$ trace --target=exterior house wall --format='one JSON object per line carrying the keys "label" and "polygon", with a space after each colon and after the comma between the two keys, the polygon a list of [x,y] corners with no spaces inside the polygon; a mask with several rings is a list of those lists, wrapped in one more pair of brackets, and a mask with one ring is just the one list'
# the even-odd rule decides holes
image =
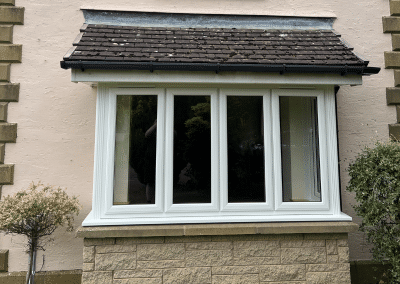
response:
{"label": "exterior house wall", "polygon": [[[308,1],[296,0],[273,1],[267,0],[223,0],[219,1],[203,0],[156,0],[142,1],[114,0],[112,6],[105,0],[90,1],[74,0],[63,0],[50,2],[46,0],[16,0],[16,6],[25,7],[24,25],[14,27],[14,42],[23,45],[22,64],[12,64],[10,82],[20,82],[19,102],[8,106],[8,121],[18,123],[18,136],[15,144],[7,144],[4,164],[15,164],[13,185],[3,185],[2,195],[9,195],[25,187],[32,181],[40,181],[68,188],[68,194],[77,195],[84,207],[75,223],[78,227],[90,211],[92,199],[96,89],[88,85],[71,83],[70,72],[60,68],[59,62],[78,33],[84,20],[80,7],[86,7],[157,12],[269,15],[338,17],[333,27],[354,49],[358,54],[370,60],[370,66],[384,67],[384,51],[391,50],[391,36],[382,32],[382,15],[389,15],[389,2],[369,0],[356,1],[338,0],[312,0]],[[355,222],[361,222],[352,209],[353,195],[344,190],[348,181],[345,169],[364,144],[371,145],[376,140],[388,140],[388,124],[396,121],[396,106],[386,106],[386,87],[393,86],[393,71],[382,69],[378,75],[364,78],[362,86],[343,86],[337,95],[339,140],[343,212],[353,217]],[[37,267],[43,270],[65,270],[82,269],[84,263],[82,257],[83,240],[58,229],[54,235],[55,241],[49,244],[45,252],[39,251]],[[0,249],[9,249],[8,271],[26,271],[28,257],[24,252],[25,239],[21,237],[0,235]],[[362,233],[349,233],[350,260],[370,259],[369,249]],[[187,250],[187,246],[176,240],[170,240]],[[85,242],[86,251],[96,243]],[[235,239],[229,239],[230,245],[234,246]],[[135,244],[129,248],[138,250]],[[88,267],[86,258],[84,267]]]}

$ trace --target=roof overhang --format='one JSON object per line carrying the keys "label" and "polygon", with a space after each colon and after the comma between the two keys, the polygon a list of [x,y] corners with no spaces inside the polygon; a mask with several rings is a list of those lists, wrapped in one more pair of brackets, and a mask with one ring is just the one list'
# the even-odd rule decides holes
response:
{"label": "roof overhang", "polygon": [[345,85],[362,85],[362,74],[348,74],[344,76],[337,73],[292,73],[266,72],[244,72],[226,71],[218,73],[214,71],[189,72],[185,71],[157,70],[150,71],[148,70],[124,70],[106,69],[102,68],[100,69],[72,69],[71,78],[71,82],[83,82],[95,84],[100,83],[112,84],[113,83],[140,86],[187,86],[192,85],[208,87],[225,85],[246,87],[281,86],[302,86]]}

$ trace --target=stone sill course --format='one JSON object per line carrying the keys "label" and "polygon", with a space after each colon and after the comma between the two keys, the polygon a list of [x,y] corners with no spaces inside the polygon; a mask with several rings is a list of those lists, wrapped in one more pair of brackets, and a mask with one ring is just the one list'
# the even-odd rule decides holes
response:
{"label": "stone sill course", "polygon": [[286,222],[284,223],[239,223],[217,224],[193,224],[175,225],[121,226],[111,226],[81,227],[77,229],[76,236],[82,238],[118,238],[141,237],[172,236],[227,235],[245,235],[268,234],[317,234],[348,233],[358,230],[358,225],[352,222]]}

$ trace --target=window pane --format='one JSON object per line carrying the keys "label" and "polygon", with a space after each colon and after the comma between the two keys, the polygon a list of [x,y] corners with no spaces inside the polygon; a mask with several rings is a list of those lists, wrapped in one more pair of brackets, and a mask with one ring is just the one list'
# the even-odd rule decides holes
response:
{"label": "window pane", "polygon": [[281,147],[283,198],[283,202],[300,202],[321,201],[321,192],[319,162],[318,122],[317,119],[317,97],[286,97],[282,96],[280,99],[280,113]]}
{"label": "window pane", "polygon": [[265,202],[265,181],[264,158],[263,116],[263,97],[259,96],[227,96],[227,119],[228,151],[228,202]]}
{"label": "window pane", "polygon": [[117,96],[116,138],[115,145],[114,193],[114,205],[121,204],[155,204],[155,198],[156,140],[157,96],[153,95],[149,96]]}
{"label": "window pane", "polygon": [[210,109],[210,96],[174,96],[174,142],[173,171],[173,204],[188,203],[211,203],[211,132]]}

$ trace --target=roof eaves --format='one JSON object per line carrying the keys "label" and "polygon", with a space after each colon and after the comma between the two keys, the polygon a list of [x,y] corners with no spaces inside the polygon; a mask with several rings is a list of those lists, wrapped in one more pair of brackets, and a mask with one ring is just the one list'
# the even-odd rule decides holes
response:
{"label": "roof eaves", "polygon": [[61,68],[66,69],[80,69],[83,71],[87,69],[120,70],[148,70],[152,72],[155,70],[182,71],[203,71],[224,72],[276,72],[281,74],[290,73],[326,73],[346,75],[349,74],[370,75],[379,73],[380,69],[379,67],[368,67],[364,65],[349,66],[331,65],[288,65],[282,64],[278,65],[248,64],[235,64],[191,63],[169,63],[147,62],[120,62],[98,61],[60,61]]}

